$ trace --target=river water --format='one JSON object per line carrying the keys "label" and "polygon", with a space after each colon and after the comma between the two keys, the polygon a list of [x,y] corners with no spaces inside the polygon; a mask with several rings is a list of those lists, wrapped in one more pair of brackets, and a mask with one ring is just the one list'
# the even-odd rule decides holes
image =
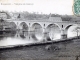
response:
{"label": "river water", "polygon": [[[54,28],[49,28],[49,33],[43,33],[41,28],[38,29],[35,29],[35,31],[29,32],[29,31],[23,31],[23,30],[20,30],[20,31],[5,31],[5,32],[0,31],[0,48],[3,48],[3,47],[12,47],[17,45],[27,45],[27,44],[31,44],[31,43],[39,43],[39,42],[45,42],[48,41],[48,40],[51,41],[51,40],[58,41],[61,38],[61,35],[60,35],[60,30],[56,28],[54,29]],[[76,32],[75,33],[70,30],[74,30],[72,29],[74,26],[68,31],[68,37],[73,37],[77,35]],[[80,35],[80,33],[78,33]],[[50,29],[52,29],[50,30]],[[55,30],[56,29],[56,30]]]}
{"label": "river water", "polygon": [[[5,47],[5,46],[12,47],[12,46],[16,46],[16,45],[27,45],[27,44],[31,44],[31,43],[46,42],[47,40],[51,41],[52,40],[60,39],[60,30],[57,29],[57,30],[54,30],[53,28],[49,28],[48,30],[46,29],[47,31],[49,30],[49,32],[46,33],[43,32],[42,28],[41,28],[38,25],[37,28],[34,30],[33,31],[28,31],[23,29],[21,30],[21,29],[20,30],[17,30],[15,31],[15,30],[13,30],[12,31],[10,30],[10,31],[6,30],[4,32],[0,31],[0,47]],[[54,30],[54,31],[53,30]]]}

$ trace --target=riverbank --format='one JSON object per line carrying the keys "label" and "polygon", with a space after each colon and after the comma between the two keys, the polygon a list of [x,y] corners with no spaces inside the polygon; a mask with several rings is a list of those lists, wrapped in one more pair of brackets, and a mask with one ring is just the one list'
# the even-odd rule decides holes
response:
{"label": "riverbank", "polygon": [[75,37],[73,38],[61,39],[59,39],[55,41],[56,40],[47,41],[35,42],[24,44],[20,44],[10,45],[4,46],[0,46],[0,49],[5,49],[18,47],[29,46],[33,46],[44,45],[53,44],[65,42],[70,41],[77,39],[79,39],[80,37],[79,38]]}
{"label": "riverbank", "polygon": [[[8,49],[0,49],[0,60],[76,60],[77,58],[80,59],[79,57],[80,55],[80,39],[75,39],[73,40],[61,42],[60,43],[58,42],[51,44],[53,43],[49,44],[46,44],[42,45],[44,44],[38,45],[32,45],[31,47],[31,45],[20,47],[19,46],[14,48]],[[49,49],[46,48],[49,47]]]}

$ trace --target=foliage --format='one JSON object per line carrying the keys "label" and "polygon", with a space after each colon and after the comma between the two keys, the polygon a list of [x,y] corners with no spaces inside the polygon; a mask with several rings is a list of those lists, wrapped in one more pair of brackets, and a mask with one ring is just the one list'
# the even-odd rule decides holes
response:
{"label": "foliage", "polygon": [[14,18],[19,18],[29,20],[36,20],[34,19],[38,20],[49,19],[49,17],[61,17],[63,21],[71,21],[71,19],[75,16],[71,15],[65,15],[53,14],[49,13],[51,14],[42,14],[44,13],[38,14],[40,13],[36,12],[31,13],[26,11],[20,12],[12,12],[4,11],[0,11],[0,13],[4,13],[2,12],[6,13],[7,17],[7,19]]}

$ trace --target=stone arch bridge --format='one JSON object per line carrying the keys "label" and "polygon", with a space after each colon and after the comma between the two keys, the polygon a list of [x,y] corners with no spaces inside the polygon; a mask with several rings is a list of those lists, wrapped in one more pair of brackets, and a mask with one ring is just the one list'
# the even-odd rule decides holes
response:
{"label": "stone arch bridge", "polygon": [[[63,20],[59,17],[54,17],[53,19],[43,20],[33,20],[19,19],[8,19],[5,21],[10,22],[10,27],[12,25],[13,26],[14,25],[16,29],[16,30],[21,29],[25,30],[26,31],[32,31],[38,28],[41,28],[42,29],[42,33],[44,33],[44,35],[48,33],[47,32],[51,31],[49,30],[52,25],[53,25],[53,27],[55,30],[54,26],[57,26],[59,28],[61,36],[61,38],[65,39],[66,37],[67,39],[67,32],[69,28],[70,27],[74,25],[80,25],[80,22],[68,21],[61,21]],[[6,27],[7,26],[4,26],[4,30]],[[24,25],[24,29],[23,27]],[[38,26],[37,27],[37,25],[38,25]],[[13,27],[13,29],[14,29],[14,28]]]}

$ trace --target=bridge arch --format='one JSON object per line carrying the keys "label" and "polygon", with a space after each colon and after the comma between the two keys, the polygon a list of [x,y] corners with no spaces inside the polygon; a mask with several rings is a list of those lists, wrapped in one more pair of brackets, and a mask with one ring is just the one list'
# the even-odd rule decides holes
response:
{"label": "bridge arch", "polygon": [[71,34],[72,35],[74,34],[68,33],[69,28],[73,26],[78,27],[78,24],[68,24],[64,29],[64,34],[66,34],[68,39],[69,36],[67,36]]}
{"label": "bridge arch", "polygon": [[9,22],[9,28],[12,28],[10,29],[15,30],[17,28],[17,24],[16,26],[15,22]]}
{"label": "bridge arch", "polygon": [[60,28],[61,30],[60,26],[56,25],[58,24],[52,23],[48,25],[45,30],[47,31],[45,31],[47,35],[46,34],[47,41],[48,39],[51,40],[60,39],[61,38],[60,34],[61,34]]}
{"label": "bridge arch", "polygon": [[49,25],[53,24],[59,27],[60,31],[61,29],[61,24],[55,23],[49,23],[46,25],[46,29]]}
{"label": "bridge arch", "polygon": [[73,23],[71,24],[66,25],[64,29],[67,29],[74,25],[78,25]]}
{"label": "bridge arch", "polygon": [[28,36],[28,31],[29,27],[28,26],[25,22],[21,22],[19,25],[20,32],[19,33],[21,38],[27,38]]}
{"label": "bridge arch", "polygon": [[21,22],[19,25],[19,29],[28,31],[29,27],[28,26],[25,22]]}
{"label": "bridge arch", "polygon": [[4,28],[7,32],[8,30],[8,34],[6,35],[10,34],[11,37],[14,37],[16,34],[17,24],[16,26],[15,22],[6,22],[6,26]]}
{"label": "bridge arch", "polygon": [[65,31],[66,33],[68,29],[72,26],[74,25],[72,24],[70,24],[65,27]]}
{"label": "bridge arch", "polygon": [[31,24],[31,28],[36,28],[34,27],[39,28],[37,27],[38,25],[42,27],[40,28],[43,28],[43,23],[36,22]]}
{"label": "bridge arch", "polygon": [[34,40],[37,40],[42,41],[43,37],[43,30],[42,26],[38,23],[34,23],[31,28],[32,28],[32,34],[31,35]]}

